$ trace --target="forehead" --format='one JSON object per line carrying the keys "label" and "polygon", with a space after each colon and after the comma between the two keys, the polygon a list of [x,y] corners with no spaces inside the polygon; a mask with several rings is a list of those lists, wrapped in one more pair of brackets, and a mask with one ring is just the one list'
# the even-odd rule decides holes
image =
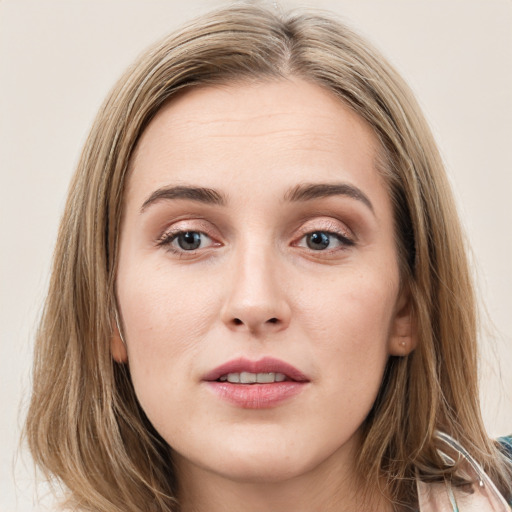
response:
{"label": "forehead", "polygon": [[250,181],[254,194],[257,183],[264,184],[265,189],[288,187],[298,182],[325,181],[358,181],[358,186],[373,187],[381,181],[374,168],[378,142],[370,126],[331,92],[321,86],[299,79],[284,80],[199,87],[180,93],[160,110],[142,135],[132,158],[127,200],[132,197],[170,183],[193,183],[215,188]]}

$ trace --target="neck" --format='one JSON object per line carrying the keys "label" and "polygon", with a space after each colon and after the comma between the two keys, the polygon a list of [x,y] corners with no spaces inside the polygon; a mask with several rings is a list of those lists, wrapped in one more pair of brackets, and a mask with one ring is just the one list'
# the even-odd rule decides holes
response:
{"label": "neck", "polygon": [[179,457],[175,460],[178,471],[180,487],[179,494],[182,512],[229,512],[233,511],[256,512],[275,510],[282,512],[310,512],[314,510],[325,512],[351,512],[363,510],[374,512],[391,512],[393,509],[389,502],[378,491],[379,485],[376,481],[374,495],[363,497],[363,480],[357,477],[354,470],[355,464],[343,465],[338,464],[339,460],[335,457],[304,473],[284,479],[261,480],[255,479],[237,480],[204,469],[189,462],[183,462]]}

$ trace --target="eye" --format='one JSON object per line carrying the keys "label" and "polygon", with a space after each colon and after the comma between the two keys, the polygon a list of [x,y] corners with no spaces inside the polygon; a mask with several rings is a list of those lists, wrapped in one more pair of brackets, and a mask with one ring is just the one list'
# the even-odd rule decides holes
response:
{"label": "eye", "polygon": [[330,234],[323,232],[314,232],[306,235],[306,243],[309,248],[315,250],[322,250],[327,248],[331,243]]}
{"label": "eye", "polygon": [[344,246],[350,246],[354,245],[354,242],[345,236],[341,235],[342,234],[326,231],[313,231],[303,236],[297,245],[308,248],[315,251],[323,251],[329,249],[333,249],[340,248]]}
{"label": "eye", "polygon": [[165,246],[172,250],[177,252],[186,251],[193,251],[213,245],[213,241],[209,236],[202,232],[198,231],[186,230],[188,231],[177,231],[164,234],[163,237],[159,240],[158,245]]}
{"label": "eye", "polygon": [[199,249],[205,238],[207,236],[199,232],[191,231],[186,231],[179,234],[175,236],[173,241],[182,249],[187,251]]}

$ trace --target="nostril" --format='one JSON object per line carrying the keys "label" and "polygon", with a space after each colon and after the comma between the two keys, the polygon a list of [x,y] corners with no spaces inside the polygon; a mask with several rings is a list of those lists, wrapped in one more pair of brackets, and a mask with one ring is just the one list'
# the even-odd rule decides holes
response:
{"label": "nostril", "polygon": [[233,323],[236,325],[241,325],[244,323],[238,318],[234,318]]}
{"label": "nostril", "polygon": [[272,323],[273,324],[278,323],[278,319],[274,317],[270,319],[269,318],[268,323]]}

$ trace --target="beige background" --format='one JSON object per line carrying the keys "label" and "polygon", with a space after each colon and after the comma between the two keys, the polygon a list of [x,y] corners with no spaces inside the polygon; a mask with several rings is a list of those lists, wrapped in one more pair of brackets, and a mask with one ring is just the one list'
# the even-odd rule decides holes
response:
{"label": "beige background", "polygon": [[[0,0],[0,334],[0,385],[1,403],[0,426],[0,512],[40,510],[34,503],[34,479],[29,460],[21,451],[15,458],[21,420],[28,397],[32,339],[48,280],[50,259],[68,183],[95,112],[116,78],[142,49],[189,18],[221,3],[214,0],[136,0]],[[479,274],[480,293],[490,316],[482,340],[483,397],[486,423],[492,436],[512,432],[512,150],[512,0],[378,0],[282,1],[281,7],[303,5],[334,10],[374,42],[403,73],[416,92],[440,144],[474,252],[475,272]]]}

